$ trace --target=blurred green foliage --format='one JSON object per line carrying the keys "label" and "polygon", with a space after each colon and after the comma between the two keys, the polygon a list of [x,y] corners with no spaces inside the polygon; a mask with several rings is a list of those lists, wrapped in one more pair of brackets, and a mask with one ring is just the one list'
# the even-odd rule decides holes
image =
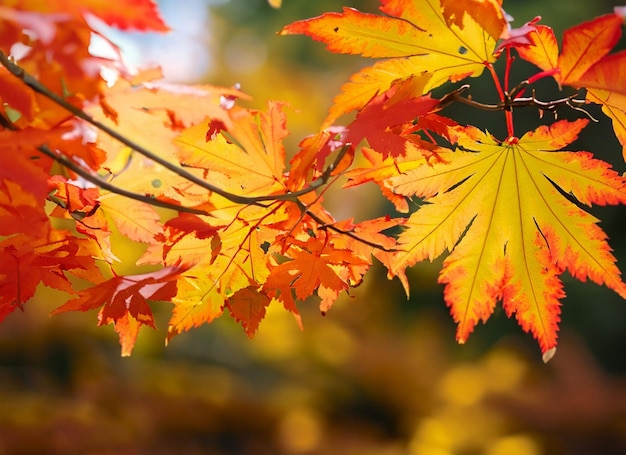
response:
{"label": "blurred green foliage", "polygon": [[[240,327],[227,318],[173,339],[167,349],[163,345],[169,304],[154,304],[159,330],[142,332],[132,358],[121,358],[113,327],[97,328],[95,314],[67,314],[49,319],[47,315],[64,297],[45,289],[20,313],[13,313],[0,327],[0,454],[199,454],[554,455],[558,454],[617,455],[626,453],[626,316],[626,304],[606,288],[565,279],[568,296],[563,302],[560,344],[554,359],[544,366],[534,341],[500,310],[461,347],[454,342],[454,326],[443,301],[441,288],[436,282],[440,261],[418,265],[411,271],[412,296],[408,302],[398,282],[388,282],[381,267],[374,268],[363,285],[344,298],[323,318],[312,301],[301,305],[305,329],[301,332],[291,316],[279,308],[271,308],[256,337],[248,341]],[[377,1],[284,0],[282,10],[272,10],[264,0],[231,0],[211,9],[214,64],[205,82],[226,85],[240,83],[259,108],[269,99],[288,100],[294,108],[289,116],[292,151],[302,137],[315,131],[343,81],[369,61],[354,57],[328,54],[321,45],[302,37],[279,37],[274,33],[289,22],[349,5],[374,13]],[[505,7],[519,25],[539,15],[560,34],[565,28],[613,9],[613,1],[506,0]],[[594,211],[602,220],[622,269],[626,263],[626,210],[613,207]],[[605,122],[575,146],[592,151],[625,171],[618,146]],[[374,191],[362,195],[338,191],[330,203],[338,213],[371,210],[382,212],[390,207]],[[476,122],[498,135],[500,118],[477,118],[477,113],[455,107],[446,113]],[[515,115],[519,131],[544,121],[531,111]],[[473,96],[489,101],[490,87],[485,80],[471,81]],[[560,96],[553,83],[539,86],[542,98]],[[524,79],[533,69],[521,64],[515,78]],[[125,258],[140,254],[129,250]]]}

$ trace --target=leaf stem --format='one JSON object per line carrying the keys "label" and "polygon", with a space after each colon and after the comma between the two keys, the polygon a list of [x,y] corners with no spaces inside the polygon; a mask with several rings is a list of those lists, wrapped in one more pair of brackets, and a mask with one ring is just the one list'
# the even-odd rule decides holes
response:
{"label": "leaf stem", "polygon": [[[499,96],[501,103],[504,107],[503,111],[504,111],[507,130],[507,134],[508,138],[514,137],[514,130],[513,123],[512,110],[508,102],[510,97],[506,91],[506,85],[504,89],[493,66],[493,65],[489,63],[488,68],[493,80]],[[508,59],[510,55],[507,51],[507,65],[509,64]],[[505,73],[505,84],[507,80],[506,70]]]}

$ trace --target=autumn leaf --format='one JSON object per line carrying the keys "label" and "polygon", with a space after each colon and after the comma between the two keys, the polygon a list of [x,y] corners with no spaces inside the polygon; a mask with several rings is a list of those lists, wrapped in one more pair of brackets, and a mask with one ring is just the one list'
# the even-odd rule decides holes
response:
{"label": "autumn leaf", "polygon": [[42,236],[47,231],[49,221],[44,211],[44,201],[35,197],[34,195],[23,190],[23,187],[9,180],[0,183],[0,235],[23,234],[34,237]]}
{"label": "autumn leaf", "polygon": [[0,99],[5,103],[3,111],[10,109],[15,110],[28,121],[32,121],[36,108],[35,94],[30,90],[24,90],[23,82],[8,72],[5,67],[0,67]]}
{"label": "autumn leaf", "polygon": [[145,243],[153,243],[156,236],[162,232],[163,227],[160,221],[160,216],[153,207],[145,203],[126,198],[114,197],[101,197],[99,200],[101,209],[114,223],[120,233],[132,240]]}
{"label": "autumn leaf", "polygon": [[567,30],[563,36],[563,42],[558,61],[560,72],[556,77],[561,84],[575,86],[582,76],[617,44],[621,35],[622,19],[615,14],[608,14],[580,24]]}
{"label": "autumn leaf", "polygon": [[166,267],[158,271],[139,275],[116,276],[95,286],[81,291],[80,296],[65,303],[53,311],[53,315],[69,311],[87,311],[101,307],[98,317],[100,325],[113,323],[120,337],[122,348],[122,355],[127,356],[132,352],[140,326],[145,325],[155,328],[154,318],[147,300],[160,301],[168,301],[176,294],[176,280],[182,270],[172,267]]}
{"label": "autumn leaf", "polygon": [[564,296],[558,275],[566,270],[574,277],[605,285],[626,298],[626,289],[603,231],[597,225],[597,220],[563,195],[571,195],[583,204],[620,204],[626,202],[626,181],[605,163],[584,152],[559,152],[555,151],[573,141],[588,121],[578,120],[574,122],[559,121],[550,127],[543,126],[519,139],[500,144],[488,136],[474,133],[458,142],[463,148],[450,163],[422,166],[392,180],[396,192],[408,196],[416,195],[425,198],[423,206],[410,217],[399,239],[399,249],[391,270],[406,284],[405,269],[423,259],[434,259],[447,250],[452,252],[446,259],[438,281],[446,284],[445,299],[457,324],[457,340],[463,344],[479,320],[486,321],[493,312],[496,301],[501,299],[507,315],[515,314],[520,325],[537,339],[544,355],[548,357],[556,346],[559,317],[559,299]]}
{"label": "autumn leaf", "polygon": [[282,141],[288,134],[285,125],[285,116],[282,103],[269,102],[267,112],[253,111],[235,107],[227,111],[230,120],[225,128],[228,136],[220,135],[207,139],[207,125],[201,124],[183,131],[176,141],[180,148],[179,158],[185,165],[222,173],[227,177],[230,186],[247,195],[265,195],[285,191],[283,172],[285,168],[285,151]]}
{"label": "autumn leaf", "polygon": [[160,16],[156,2],[152,0],[133,0],[132,7],[124,0],[109,0],[105,2],[101,0],[60,0],[53,2],[42,2],[38,0],[23,0],[17,5],[20,9],[45,13],[83,14],[88,13],[98,17],[108,24],[123,29],[131,29],[145,31],[157,31],[164,32],[169,30]]}
{"label": "autumn leaf", "polygon": [[501,0],[469,0],[466,2],[460,2],[457,0],[441,0],[441,4],[443,9],[443,14],[448,24],[456,24],[458,27],[463,28],[465,15],[469,15],[481,26],[486,30],[492,38],[496,40],[500,39],[503,32],[506,26],[506,20]]}
{"label": "autumn leaf", "polygon": [[249,338],[252,338],[257,330],[260,323],[265,316],[267,306],[270,304],[270,299],[253,286],[249,286],[238,291],[226,301],[225,305],[229,310],[234,319],[240,322]]}
{"label": "autumn leaf", "polygon": [[544,25],[536,25],[535,30],[528,34],[529,44],[516,47],[517,53],[524,59],[534,64],[544,71],[554,70],[558,69],[559,50],[557,40],[552,28]]}
{"label": "autumn leaf", "polygon": [[[136,87],[120,79],[99,104],[89,105],[86,111],[98,121],[115,130],[134,143],[151,151],[160,158],[174,165],[180,165],[179,153],[180,149],[174,140],[182,131],[195,125],[200,125],[204,132],[200,133],[202,138],[206,137],[207,117],[216,119],[228,125],[230,121],[228,112],[220,106],[220,97],[246,97],[241,92],[231,89],[209,86],[178,86],[144,82]],[[143,156],[105,134],[99,134],[98,144],[107,151],[107,160],[101,167],[110,174],[110,180],[118,186],[136,193],[166,198],[188,207],[207,202],[207,190],[168,170],[163,166]],[[117,205],[121,198],[111,195]],[[204,177],[199,171],[197,177]]]}
{"label": "autumn leaf", "polygon": [[[231,298],[240,290],[250,286],[257,287],[264,282],[268,273],[268,261],[269,257],[260,245],[269,235],[255,228],[254,208],[245,220],[233,221],[225,227],[221,224],[223,220],[217,217],[202,217],[211,221],[202,228],[199,221],[169,224],[165,231],[166,239],[160,244],[155,245],[140,263],[163,263],[167,265],[183,264],[186,269],[178,278],[176,295],[170,300],[174,306],[168,327],[167,342],[180,333],[210,322],[222,315],[226,300]],[[185,231],[193,225],[193,230]],[[262,219],[255,221],[260,225]]]}
{"label": "autumn leaf", "polygon": [[[343,13],[327,13],[315,18],[295,22],[281,29],[280,34],[304,34],[324,43],[331,52],[354,54],[375,58],[389,58],[357,73],[342,88],[342,93],[335,98],[333,106],[324,124],[328,126],[341,115],[361,107],[376,95],[388,89],[395,81],[408,79],[417,75],[429,75],[429,81],[413,96],[419,96],[449,80],[459,80],[466,77],[480,75],[487,64],[495,60],[493,53],[497,39],[490,35],[481,24],[488,25],[492,33],[499,22],[502,29],[507,24],[499,10],[491,7],[482,11],[480,24],[476,21],[473,14],[460,15],[474,6],[475,1],[467,0],[455,3],[462,5],[453,9],[457,19],[449,21],[444,18],[444,10],[439,0],[383,0],[380,9],[386,16],[363,13],[351,8],[344,8]],[[449,12],[448,19],[453,16]]]}
{"label": "autumn leaf", "polygon": [[545,71],[555,71],[554,78],[559,84],[587,89],[587,101],[600,104],[604,113],[613,120],[613,129],[623,148],[623,156],[626,161],[626,130],[624,121],[626,117],[626,86],[624,82],[626,75],[626,51],[609,54],[620,39],[623,20],[619,14],[607,14],[565,30],[562,48],[560,52],[552,29],[545,26],[537,26],[537,30],[529,35],[530,46],[519,46],[517,50],[521,57],[535,64]]}
{"label": "autumn leaf", "polygon": [[74,295],[73,284],[65,272],[80,278],[87,278],[92,282],[96,283],[104,279],[95,261],[98,256],[97,245],[89,239],[78,238],[65,231],[51,229],[48,223],[44,224],[39,223],[42,227],[38,229],[36,237],[23,234],[11,236],[0,240],[0,320],[17,308],[21,308],[34,294],[37,286],[41,283],[47,286]]}
{"label": "autumn leaf", "polygon": [[[406,125],[411,124],[419,118],[433,111],[440,101],[429,96],[411,97],[401,97],[396,100],[398,83],[389,90],[375,97],[362,109],[357,114],[356,119],[347,126],[347,133],[344,141],[356,146],[365,138],[369,145],[383,155],[383,158],[390,156],[396,157],[400,155],[406,155],[409,138],[401,134]],[[381,122],[382,117],[385,121]]]}
{"label": "autumn leaf", "polygon": [[290,250],[290,260],[273,267],[264,284],[264,290],[268,296],[279,299],[288,309],[295,308],[294,296],[301,301],[311,296],[316,292],[321,299],[320,308],[323,314],[331,307],[340,292],[349,288],[345,266],[365,265],[369,263],[361,259],[349,250],[343,250],[332,248],[316,238],[310,238],[307,242]]}
{"label": "autumn leaf", "polygon": [[352,264],[348,268],[350,275],[350,286],[357,286],[361,283],[365,274],[371,265],[371,256],[376,257],[383,265],[389,269],[393,260],[395,249],[397,245],[396,238],[384,232],[404,224],[406,218],[393,218],[387,216],[357,223],[350,219],[338,222],[334,225],[343,231],[353,233],[354,237],[343,235],[334,240],[335,249],[347,249],[361,258],[364,262]]}

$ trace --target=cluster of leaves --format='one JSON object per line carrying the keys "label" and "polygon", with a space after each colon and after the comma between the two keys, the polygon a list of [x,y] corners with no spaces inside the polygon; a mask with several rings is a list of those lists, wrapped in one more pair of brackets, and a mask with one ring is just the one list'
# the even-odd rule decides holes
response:
{"label": "cluster of leaves", "polygon": [[[299,320],[297,302],[317,295],[322,313],[327,311],[342,292],[360,284],[375,257],[409,290],[406,268],[449,251],[438,281],[445,284],[445,299],[458,326],[457,341],[464,342],[479,321],[487,321],[497,302],[537,339],[547,362],[556,348],[562,286],[559,277],[565,270],[578,279],[604,284],[626,298],[626,288],[602,230],[581,205],[626,203],[626,180],[589,152],[560,151],[576,139],[589,120],[558,121],[518,136],[514,130],[514,111],[525,106],[549,112],[562,104],[581,111],[585,103],[599,103],[613,123],[617,138],[626,145],[626,88],[620,75],[626,53],[610,53],[620,37],[623,18],[620,9],[566,31],[560,52],[552,30],[534,21],[512,30],[498,0],[381,0],[381,16],[348,9],[287,25],[280,34],[304,34],[325,43],[330,51],[381,59],[353,75],[337,95],[319,132],[303,139],[289,161],[283,142],[287,134],[283,102],[270,102],[263,112],[239,107],[238,100],[248,97],[237,90],[211,86],[172,86],[155,81],[156,70],[134,72],[120,58],[105,59],[89,54],[90,14],[123,29],[167,31],[152,1],[142,0],[125,9],[122,0],[106,2],[70,0],[43,6],[40,1],[16,0],[0,8],[0,98],[3,102],[0,163],[0,319],[28,301],[40,283],[67,292],[73,296],[53,312],[99,309],[99,324],[115,324],[125,356],[131,352],[141,325],[155,326],[150,302],[166,301],[174,304],[166,339],[219,317],[226,309],[252,337],[270,303],[281,304]],[[333,184],[352,187],[374,181],[399,212],[409,212],[409,198],[420,197],[423,205],[407,218],[384,217],[360,222],[336,219],[322,206],[324,191]],[[504,113],[508,135],[500,140],[471,125],[461,125],[442,113],[454,101]],[[482,104],[465,95],[467,84],[435,99],[432,89],[478,75],[488,71],[501,101],[494,105]],[[119,262],[111,245],[118,234],[148,246],[137,264],[154,266],[151,272],[134,275],[118,274]],[[544,77],[553,77],[559,85],[587,89],[585,100],[575,94],[548,102],[524,94],[529,85]],[[535,76],[510,87],[513,52],[541,69]],[[504,58],[507,68],[502,79],[495,71],[494,62]],[[357,115],[344,127],[336,121],[352,111]],[[357,153],[369,164],[357,169],[352,162]],[[388,235],[389,229],[402,226],[400,236]]]}

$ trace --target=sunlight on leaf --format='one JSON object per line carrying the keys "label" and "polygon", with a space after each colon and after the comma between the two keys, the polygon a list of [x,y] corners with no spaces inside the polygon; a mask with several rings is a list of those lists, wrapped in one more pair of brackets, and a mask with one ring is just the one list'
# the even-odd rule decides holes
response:
{"label": "sunlight on leaf", "polygon": [[474,136],[459,140],[464,149],[451,163],[420,167],[392,179],[395,191],[401,194],[425,197],[426,204],[410,217],[399,239],[399,249],[391,271],[401,277],[408,292],[404,271],[406,267],[426,258],[432,260],[447,250],[452,252],[446,259],[438,281],[446,284],[445,299],[457,324],[457,340],[464,343],[478,321],[486,321],[493,312],[497,300],[502,299],[505,311],[510,316],[514,314],[524,330],[532,332],[545,355],[555,347],[559,320],[559,300],[565,296],[558,276],[565,270],[582,281],[588,279],[607,286],[626,298],[626,286],[622,281],[604,233],[597,225],[596,219],[562,196],[561,192],[571,194],[584,204],[617,204],[626,202],[626,181],[604,163],[583,152],[554,152],[574,139],[588,121],[579,120],[575,122],[560,121],[549,127],[542,127],[509,144],[498,144],[486,135],[476,140]]}

